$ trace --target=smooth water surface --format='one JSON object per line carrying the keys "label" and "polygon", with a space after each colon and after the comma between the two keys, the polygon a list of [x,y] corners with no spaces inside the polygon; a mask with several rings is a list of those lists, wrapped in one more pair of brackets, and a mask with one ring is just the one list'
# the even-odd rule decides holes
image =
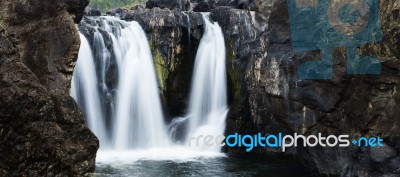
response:
{"label": "smooth water surface", "polygon": [[96,176],[105,177],[119,176],[124,177],[185,177],[189,176],[214,177],[251,177],[255,176],[266,177],[317,177],[322,175],[313,174],[307,171],[296,161],[288,159],[280,159],[264,157],[248,157],[250,156],[234,157],[223,156],[219,157],[202,157],[183,160],[184,159],[166,160],[141,160],[130,162],[114,161],[116,162],[98,162],[97,165]]}

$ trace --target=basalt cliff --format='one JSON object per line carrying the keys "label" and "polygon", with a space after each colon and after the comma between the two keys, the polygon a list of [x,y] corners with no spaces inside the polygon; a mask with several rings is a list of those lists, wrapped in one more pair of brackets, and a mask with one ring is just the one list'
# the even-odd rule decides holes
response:
{"label": "basalt cliff", "polygon": [[84,176],[94,171],[96,154],[99,144],[94,134],[86,127],[82,114],[74,100],[69,95],[71,79],[80,44],[76,23],[80,21],[88,1],[72,0],[1,0],[0,5],[0,149],[0,176]]}

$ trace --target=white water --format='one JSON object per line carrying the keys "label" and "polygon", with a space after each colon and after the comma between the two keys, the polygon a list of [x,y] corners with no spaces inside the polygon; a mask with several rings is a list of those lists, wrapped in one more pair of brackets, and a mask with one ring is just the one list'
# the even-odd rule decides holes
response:
{"label": "white water", "polygon": [[[82,45],[73,78],[71,95],[80,103],[80,99],[84,101],[84,105],[79,105],[87,112],[86,117],[89,127],[100,139],[102,150],[126,150],[161,147],[169,144],[169,140],[167,134],[164,121],[152,56],[145,34],[140,25],[136,22],[127,22],[111,17],[101,17],[101,24],[96,29],[93,36],[94,55],[98,57],[94,59],[89,44],[85,36],[81,35]],[[118,82],[115,107],[115,112],[111,116],[112,130],[107,130],[104,121],[104,112],[101,107],[101,101],[105,101],[99,96],[102,92],[106,97],[110,96],[110,91],[106,84],[106,73],[110,65],[111,53],[107,48],[105,44],[106,42],[100,30],[106,32],[112,41],[114,58],[118,66]],[[97,60],[99,64],[97,78],[96,73],[94,60]]]}
{"label": "white water", "polygon": [[[132,161],[144,159],[161,160],[175,160],[192,159],[198,157],[221,157],[220,146],[206,147],[201,143],[199,148],[189,145],[188,141],[182,145],[177,145],[171,142],[164,120],[155,71],[150,49],[145,33],[137,22],[126,22],[112,17],[100,17],[93,35],[93,41],[94,51],[92,52],[85,36],[81,35],[82,42],[79,57],[73,78],[72,91],[71,95],[77,100],[81,107],[86,112],[85,116],[90,128],[100,139],[101,147],[96,160],[101,162],[116,161]],[[222,31],[219,25],[210,21],[207,14],[203,14],[205,23],[203,36],[197,53],[188,115],[177,122],[187,120],[189,128],[186,137],[201,135],[224,135],[225,121],[228,110],[227,106],[225,58],[225,46]],[[111,104],[114,109],[113,113],[107,117],[101,107],[103,102],[101,94],[111,95],[112,89],[107,87],[106,80],[108,70],[113,59],[118,66],[118,83],[114,100]],[[107,49],[106,44],[110,41],[106,41],[105,33],[112,42],[112,49]],[[110,120],[112,129],[106,129],[105,119]],[[98,57],[93,59],[92,53]],[[98,72],[96,76],[96,61]]]}
{"label": "white water", "polygon": [[81,44],[78,56],[78,59],[75,67],[71,85],[71,95],[77,102],[81,104],[80,106],[85,108],[84,109],[88,126],[96,135],[100,141],[100,146],[106,146],[108,142],[105,129],[105,125],[100,104],[100,100],[99,93],[97,87],[98,82],[97,80],[95,67],[94,60],[91,49],[89,43],[86,38],[80,33]]}
{"label": "white water", "polygon": [[94,34],[94,38],[93,45],[95,49],[94,50],[96,53],[96,55],[100,61],[100,71],[101,77],[99,81],[103,92],[107,92],[108,89],[106,85],[106,70],[109,65],[110,61],[110,53],[105,46],[104,38],[98,30],[96,30],[96,31]]}
{"label": "white water", "polygon": [[185,16],[185,17],[187,21],[186,24],[187,22],[186,26],[187,24],[188,38],[188,42],[190,46],[191,44],[191,39],[190,41],[191,37],[191,24],[190,17],[187,13],[183,12],[182,11],[182,15]]}
{"label": "white water", "polygon": [[[218,23],[214,22],[214,23],[209,20],[209,14],[203,13],[204,25],[204,33],[200,42],[196,57],[195,66],[192,84],[192,92],[190,98],[189,116],[188,114],[189,122],[188,140],[189,142],[191,137],[194,137],[201,135],[211,135],[216,137],[224,134],[226,117],[228,112],[227,99],[227,93],[226,65],[226,52],[223,34],[221,28]],[[221,148],[217,146],[209,147],[200,144],[200,149],[210,151],[214,151],[219,152]]]}
{"label": "white water", "polygon": [[145,33],[137,22],[130,22],[128,26],[121,30],[121,40],[130,40],[123,42],[129,45],[127,52],[121,63],[119,81],[117,103],[117,108],[114,139],[115,141],[114,147],[119,150],[123,150],[135,148],[149,148],[160,147],[168,145],[168,139],[167,132],[165,128],[164,120],[159,95],[157,80],[150,48]]}

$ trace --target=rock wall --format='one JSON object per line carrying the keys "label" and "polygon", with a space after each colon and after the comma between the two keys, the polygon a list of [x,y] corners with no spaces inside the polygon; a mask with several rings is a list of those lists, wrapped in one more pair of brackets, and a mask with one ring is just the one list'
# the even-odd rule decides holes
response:
{"label": "rock wall", "polygon": [[0,12],[0,158],[0,176],[82,176],[94,171],[96,153],[99,146],[97,139],[91,131],[85,126],[83,117],[76,103],[69,95],[71,77],[80,44],[79,37],[74,22],[79,22],[82,17],[83,11],[89,1],[69,0],[2,0]]}
{"label": "rock wall", "polygon": [[[348,134],[353,138],[364,136],[382,136],[385,140],[385,146],[381,148],[361,148],[353,146],[346,148],[307,148],[299,147],[288,152],[296,154],[306,167],[321,173],[334,174],[345,176],[396,176],[400,174],[399,167],[400,119],[396,115],[400,113],[397,89],[399,85],[399,45],[398,40],[399,28],[398,24],[399,8],[399,1],[380,1],[380,11],[382,27],[384,38],[382,42],[360,47],[360,55],[377,56],[382,63],[382,75],[346,75],[346,48],[338,48],[334,50],[334,76],[332,80],[301,81],[297,77],[297,69],[301,63],[321,58],[321,53],[317,51],[297,53],[293,51],[291,44],[290,27],[286,1],[282,0],[264,1],[259,8],[252,12],[219,7],[212,11],[214,19],[222,24],[227,38],[233,38],[233,48],[236,53],[236,64],[241,67],[240,73],[241,93],[238,106],[233,108],[228,123],[228,132],[240,132],[255,133],[259,132],[276,133],[280,132],[289,133],[299,133],[308,135],[322,133],[326,135],[333,134],[337,135]],[[238,15],[245,12],[249,15]],[[265,27],[265,31],[259,28]]]}

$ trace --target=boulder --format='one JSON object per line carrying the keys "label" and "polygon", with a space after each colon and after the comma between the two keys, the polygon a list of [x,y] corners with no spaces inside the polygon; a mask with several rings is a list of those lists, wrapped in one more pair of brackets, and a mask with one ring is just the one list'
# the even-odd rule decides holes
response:
{"label": "boulder", "polygon": [[112,9],[106,12],[106,15],[111,16],[113,16],[120,17],[120,18],[125,16],[128,12],[130,10],[123,8],[115,8],[117,9]]}
{"label": "boulder", "polygon": [[201,1],[193,5],[194,8],[193,9],[194,12],[210,12],[212,7],[212,3],[211,6],[207,1],[203,0],[205,1]]}
{"label": "boulder", "polygon": [[152,9],[150,8],[158,7],[164,9],[164,8],[172,10],[174,9],[178,9],[184,11],[186,11],[190,9],[190,0],[148,0],[146,3],[146,8]]}
{"label": "boulder", "polygon": [[82,114],[74,100],[69,96],[71,79],[73,70],[80,44],[79,36],[74,23],[80,21],[83,10],[89,1],[63,0],[39,0],[25,1],[1,0],[0,19],[0,156],[0,175],[5,176],[84,176],[95,171],[95,159],[99,143],[94,134],[86,127]]}
{"label": "boulder", "polygon": [[89,0],[64,0],[66,6],[67,6],[66,10],[67,10],[74,20],[75,23],[79,23],[82,18],[84,14],[85,7],[87,7],[89,3]]}
{"label": "boulder", "polygon": [[100,10],[99,9],[95,9],[88,6],[85,8],[84,15],[87,16],[100,16],[102,15]]}

